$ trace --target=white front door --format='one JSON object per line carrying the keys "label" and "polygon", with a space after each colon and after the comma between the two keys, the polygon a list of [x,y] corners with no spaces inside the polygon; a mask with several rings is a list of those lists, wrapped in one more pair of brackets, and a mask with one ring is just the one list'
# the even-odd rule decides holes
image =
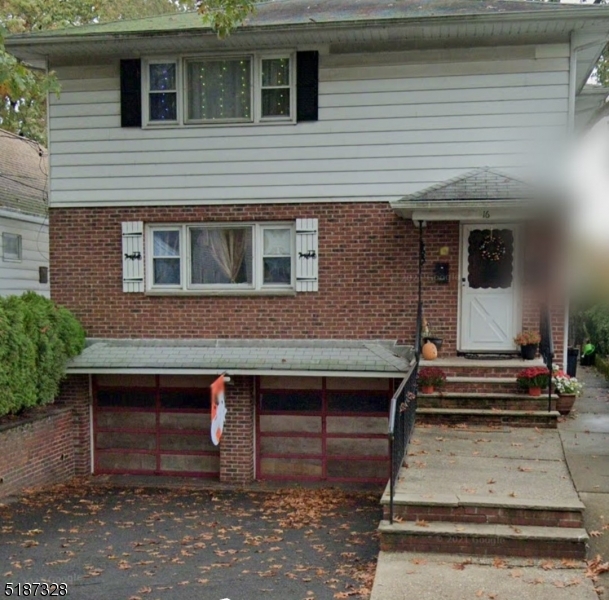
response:
{"label": "white front door", "polygon": [[513,340],[517,333],[518,324],[520,319],[518,297],[518,231],[515,225],[483,223],[485,224],[465,224],[462,228],[460,343],[460,351],[507,351],[516,349]]}

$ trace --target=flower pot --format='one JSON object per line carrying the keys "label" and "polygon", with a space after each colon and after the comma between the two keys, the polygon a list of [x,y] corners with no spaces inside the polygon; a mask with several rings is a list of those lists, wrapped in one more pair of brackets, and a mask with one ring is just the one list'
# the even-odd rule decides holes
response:
{"label": "flower pot", "polygon": [[542,391],[540,387],[532,387],[528,388],[528,393],[530,396],[537,397],[541,396]]}
{"label": "flower pot", "polygon": [[538,344],[528,344],[526,345],[521,345],[520,349],[521,357],[525,360],[534,360],[536,356],[537,352]]}
{"label": "flower pot", "polygon": [[434,391],[434,386],[432,385],[421,385],[421,393],[426,394],[432,394]]}
{"label": "flower pot", "polygon": [[576,394],[560,394],[557,400],[556,405],[556,409],[563,415],[569,414],[575,402],[576,398]]}

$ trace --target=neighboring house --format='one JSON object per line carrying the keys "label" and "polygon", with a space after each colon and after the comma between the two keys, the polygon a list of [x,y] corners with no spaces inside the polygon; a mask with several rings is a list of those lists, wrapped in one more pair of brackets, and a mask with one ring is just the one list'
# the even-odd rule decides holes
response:
{"label": "neighboring house", "polygon": [[0,234],[1,238],[0,275],[0,296],[19,295],[27,291],[34,291],[48,297],[50,293],[49,280],[48,189],[48,162],[47,151],[36,142],[0,129]]}
{"label": "neighboring house", "polygon": [[[387,475],[387,410],[392,393],[410,370],[416,334],[419,279],[427,321],[444,342],[442,356],[515,352],[514,337],[522,328],[538,328],[540,301],[536,285],[542,260],[556,255],[551,248],[554,206],[534,202],[539,192],[523,181],[555,164],[574,127],[582,90],[609,36],[609,8],[498,0],[338,1],[283,0],[259,4],[256,14],[227,39],[219,40],[193,13],[14,36],[6,40],[8,49],[23,60],[47,60],[62,85],[62,96],[50,99],[52,297],[78,314],[90,337],[88,348],[71,366],[62,397],[78,414],[81,471],[205,475],[239,483],[257,478],[384,481]],[[226,393],[227,422],[219,450],[209,440],[209,383],[223,371],[232,378]],[[507,384],[501,366],[490,369],[473,362],[453,378],[475,389]],[[553,327],[558,358],[562,357],[566,316],[563,302],[554,298]],[[418,279],[422,237],[427,260]],[[589,93],[584,110],[594,112]]]}

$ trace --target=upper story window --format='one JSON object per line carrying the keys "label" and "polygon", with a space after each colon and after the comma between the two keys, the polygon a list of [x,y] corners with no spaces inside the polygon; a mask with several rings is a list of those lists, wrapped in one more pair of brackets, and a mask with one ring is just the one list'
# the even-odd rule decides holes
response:
{"label": "upper story window", "polygon": [[148,271],[150,275],[147,289],[161,291],[187,291],[292,289],[294,285],[295,232],[292,224],[245,224],[154,226],[148,229],[149,259]]}
{"label": "upper story window", "polygon": [[6,261],[18,262],[22,260],[22,235],[5,232],[2,235],[2,242],[3,260]]}
{"label": "upper story window", "polygon": [[182,59],[156,59],[146,61],[144,84],[144,101],[148,106],[144,112],[148,125],[230,123],[248,123],[266,121],[295,121],[294,56],[285,54],[274,56],[187,57]]}

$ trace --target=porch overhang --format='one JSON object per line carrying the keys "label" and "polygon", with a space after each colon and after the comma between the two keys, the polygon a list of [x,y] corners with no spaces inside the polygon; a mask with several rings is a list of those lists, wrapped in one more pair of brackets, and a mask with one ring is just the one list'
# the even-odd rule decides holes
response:
{"label": "porch overhang", "polygon": [[411,194],[390,204],[391,208],[402,218],[411,219],[415,222],[428,221],[468,221],[473,222],[488,221],[497,222],[532,219],[545,213],[550,198],[555,211],[558,205],[556,198],[546,190],[542,191],[536,187],[512,176],[485,167],[470,171],[465,174]]}
{"label": "porch overhang", "polygon": [[397,345],[394,341],[322,340],[215,340],[100,339],[88,339],[84,351],[69,363],[66,370],[67,374],[97,374],[218,375],[222,374],[250,376],[316,376],[349,377],[402,378],[411,370],[414,353],[412,347]]}

